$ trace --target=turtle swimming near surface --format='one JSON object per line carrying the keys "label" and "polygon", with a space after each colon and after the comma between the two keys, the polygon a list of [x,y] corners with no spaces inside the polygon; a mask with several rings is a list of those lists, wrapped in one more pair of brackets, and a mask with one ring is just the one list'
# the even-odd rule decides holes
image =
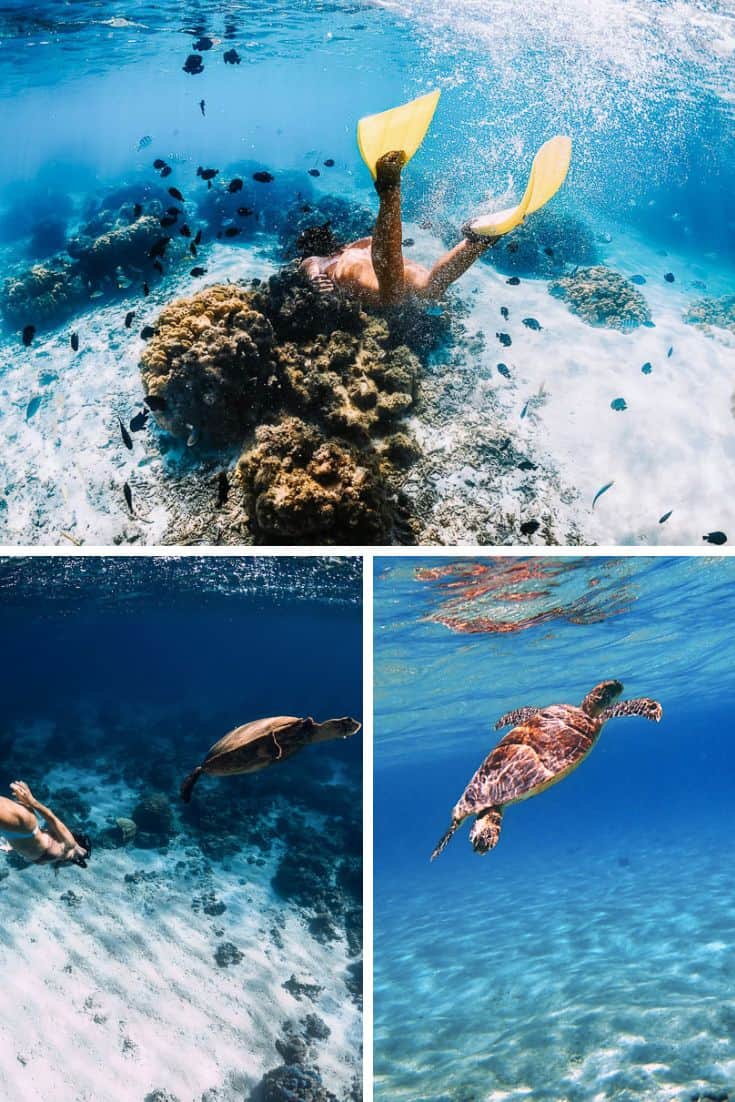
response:
{"label": "turtle swimming near surface", "polygon": [[453,810],[450,826],[437,845],[432,855],[432,860],[442,852],[457,829],[469,816],[476,816],[470,832],[470,840],[476,853],[486,853],[498,843],[505,806],[534,796],[564,778],[579,765],[593,747],[605,723],[611,718],[634,715],[658,722],[663,714],[661,704],[647,697],[613,703],[623,690],[622,682],[607,679],[594,687],[579,706],[555,705],[540,709],[526,707],[504,714],[494,726],[498,729],[515,724],[490,753],[473,776]]}
{"label": "turtle swimming near surface", "polygon": [[180,793],[183,800],[188,803],[195,784],[203,773],[218,776],[257,772],[276,762],[284,761],[309,744],[349,737],[360,730],[362,724],[348,716],[319,723],[312,719],[287,716],[279,716],[256,720],[234,729],[212,746],[203,761],[182,783]]}

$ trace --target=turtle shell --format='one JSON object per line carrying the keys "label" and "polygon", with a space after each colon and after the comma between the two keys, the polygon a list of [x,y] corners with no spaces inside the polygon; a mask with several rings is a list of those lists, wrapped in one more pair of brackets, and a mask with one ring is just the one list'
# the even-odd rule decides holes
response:
{"label": "turtle shell", "polygon": [[287,739],[299,731],[305,722],[303,718],[288,716],[276,716],[253,721],[232,730],[211,747],[202,765],[203,772],[213,775],[233,774],[258,770],[290,754]]}
{"label": "turtle shell", "polygon": [[467,814],[492,806],[498,807],[530,797],[560,780],[575,768],[592,748],[602,725],[599,720],[589,716],[579,708],[571,705],[558,705],[539,710],[529,719],[508,732],[486,758],[470,781],[458,805]]}

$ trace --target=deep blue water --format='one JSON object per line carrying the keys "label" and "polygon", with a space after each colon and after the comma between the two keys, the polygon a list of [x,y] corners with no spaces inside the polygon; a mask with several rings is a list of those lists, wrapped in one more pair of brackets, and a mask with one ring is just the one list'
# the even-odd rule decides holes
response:
{"label": "deep blue water", "polygon": [[[522,1098],[524,1088],[541,1099],[680,1099],[690,1087],[732,1088],[733,1034],[723,1033],[723,1014],[732,1016],[735,928],[731,902],[734,758],[729,716],[735,700],[731,623],[735,607],[735,564],[731,558],[622,558],[618,559],[375,560],[375,994],[377,1098],[463,1102]],[[602,678],[621,679],[625,697],[650,696],[662,702],[664,715],[658,726],[636,717],[610,721],[590,755],[573,774],[539,796],[508,809],[497,848],[481,858],[470,849],[467,822],[433,864],[428,858],[468,780],[500,736],[492,727],[501,713],[527,704],[576,703]],[[608,1079],[611,1062],[621,1074]]]}

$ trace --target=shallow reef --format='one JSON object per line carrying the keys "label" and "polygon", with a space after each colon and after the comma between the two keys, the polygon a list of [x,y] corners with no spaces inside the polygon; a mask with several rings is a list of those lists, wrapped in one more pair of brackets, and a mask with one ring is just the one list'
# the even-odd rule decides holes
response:
{"label": "shallow reef", "polygon": [[354,299],[337,293],[319,293],[302,273],[290,267],[265,283],[216,285],[166,307],[157,320],[154,335],[140,357],[145,390],[160,426],[180,439],[217,448],[242,446],[228,495],[234,525],[246,527],[258,541],[339,543],[378,542],[388,539],[400,512],[396,491],[399,469],[415,459],[417,445],[396,425],[415,403],[422,363],[402,337],[428,347],[445,338],[446,330],[441,318],[420,325],[405,312],[387,318],[366,313]]}
{"label": "shallow reef", "polygon": [[684,314],[685,322],[698,326],[706,331],[710,327],[725,329],[735,333],[735,295],[726,295],[721,297],[706,297],[692,302]]}
{"label": "shallow reef", "polygon": [[82,279],[79,267],[68,258],[58,256],[43,264],[35,265],[20,274],[7,278],[0,292],[0,311],[8,324],[16,328],[31,323],[37,326],[50,326],[64,319],[81,307],[88,297],[88,292]]}
{"label": "shallow reef", "polygon": [[571,312],[579,316],[589,325],[628,330],[650,323],[651,315],[644,297],[634,284],[603,264],[579,270],[571,275],[559,278],[550,284],[548,289],[550,294],[566,302]]}
{"label": "shallow reef", "polygon": [[501,273],[538,278],[550,278],[564,273],[571,266],[580,265],[589,266],[598,264],[599,256],[592,230],[579,218],[558,209],[550,210],[545,208],[535,214],[513,231],[502,238],[495,247],[487,251],[484,258]]}

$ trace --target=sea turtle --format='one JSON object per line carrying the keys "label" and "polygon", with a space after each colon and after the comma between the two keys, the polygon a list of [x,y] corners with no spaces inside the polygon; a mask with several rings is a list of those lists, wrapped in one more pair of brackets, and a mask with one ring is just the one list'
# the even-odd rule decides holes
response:
{"label": "sea turtle", "polygon": [[635,715],[657,722],[662,718],[662,706],[648,697],[613,703],[623,690],[622,682],[608,679],[595,686],[579,705],[554,705],[540,709],[526,707],[504,714],[495,725],[495,730],[514,725],[487,757],[473,776],[453,810],[451,824],[432,853],[432,860],[442,852],[455,832],[467,817],[477,816],[470,832],[470,840],[476,853],[487,853],[499,840],[504,807],[536,795],[565,777],[580,764],[593,747],[605,723],[611,718]]}
{"label": "sea turtle", "polygon": [[279,716],[252,721],[231,731],[211,747],[203,762],[183,781],[180,791],[182,799],[188,803],[195,784],[202,773],[217,776],[256,772],[276,762],[288,759],[308,744],[349,737],[360,730],[361,724],[348,716],[319,723],[312,719],[287,716]]}

